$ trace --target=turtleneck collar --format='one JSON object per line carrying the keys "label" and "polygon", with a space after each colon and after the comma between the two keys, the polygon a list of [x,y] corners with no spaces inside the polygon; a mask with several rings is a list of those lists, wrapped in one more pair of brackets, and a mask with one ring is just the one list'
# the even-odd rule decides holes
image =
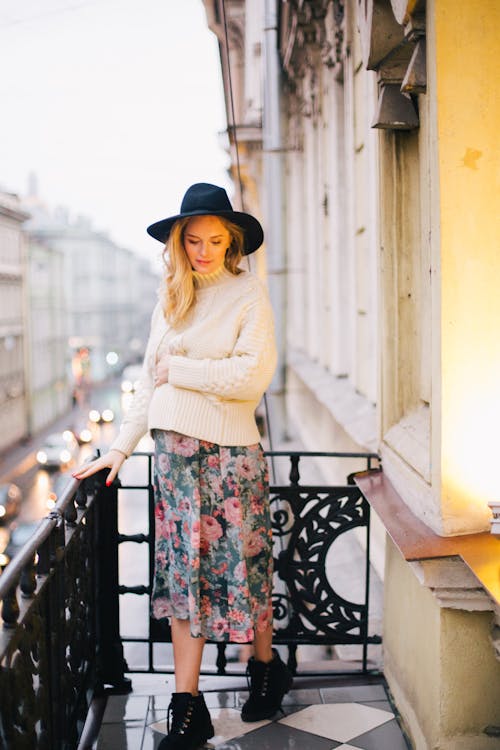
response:
{"label": "turtleneck collar", "polygon": [[205,274],[195,271],[192,272],[195,288],[200,289],[211,287],[232,277],[234,275],[223,265],[218,269],[210,274]]}

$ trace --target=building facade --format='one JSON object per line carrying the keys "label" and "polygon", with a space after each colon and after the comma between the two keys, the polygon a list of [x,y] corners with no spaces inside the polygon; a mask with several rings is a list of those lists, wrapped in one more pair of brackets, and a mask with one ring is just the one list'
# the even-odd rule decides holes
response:
{"label": "building facade", "polygon": [[[284,393],[283,434],[294,435],[310,450],[377,449],[384,465],[374,537],[374,563],[384,579],[384,671],[415,748],[486,750],[497,745],[500,722],[499,605],[498,563],[489,552],[490,501],[496,498],[493,433],[499,422],[500,349],[496,331],[500,302],[494,280],[500,271],[498,248],[498,157],[496,126],[499,106],[496,91],[499,7],[494,1],[454,3],[449,0],[294,0],[257,2],[205,0],[209,27],[219,36],[235,184],[241,185],[243,206],[263,217],[267,235],[266,260],[282,358],[273,391]],[[385,510],[396,497],[409,527],[397,530]],[[404,540],[411,539],[417,525],[430,552],[419,558]],[[466,546],[481,564],[466,564]]]}
{"label": "building facade", "polygon": [[32,239],[61,253],[63,258],[64,302],[66,313],[67,344],[77,384],[82,377],[88,384],[101,382],[119,372],[128,364],[139,359],[144,350],[155,293],[159,280],[149,263],[129,250],[118,245],[103,232],[96,231],[84,216],[71,221],[64,211],[37,210],[26,227]]}
{"label": "building facade", "polygon": [[26,382],[26,314],[24,298],[26,280],[24,239],[21,228],[23,221],[27,218],[27,214],[23,212],[18,197],[1,191],[0,196],[0,424],[9,426],[9,430],[0,430],[0,452],[10,445],[28,436],[28,400]]}
{"label": "building facade", "polygon": [[28,325],[27,348],[29,404],[28,411],[29,433],[33,436],[68,411],[71,406],[72,382],[66,330],[67,322],[64,289],[64,258],[61,251],[27,236],[26,240],[27,256],[27,314]]}

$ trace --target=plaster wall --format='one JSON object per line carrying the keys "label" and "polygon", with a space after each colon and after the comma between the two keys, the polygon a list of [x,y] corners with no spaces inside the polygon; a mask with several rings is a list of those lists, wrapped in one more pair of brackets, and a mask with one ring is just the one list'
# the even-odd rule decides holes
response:
{"label": "plaster wall", "polygon": [[427,587],[420,584],[410,567],[389,538],[386,547],[386,572],[384,586],[384,672],[395,700],[416,750],[491,750],[498,747],[498,738],[485,734],[486,727],[500,724],[500,665],[495,658],[489,637],[492,618],[492,612],[468,612],[442,607]]}
{"label": "plaster wall", "polygon": [[500,197],[498,131],[500,104],[498,81],[500,6],[496,0],[484,0],[480,3],[441,0],[432,4],[435,27],[435,55],[437,114],[437,154],[440,190],[441,310],[441,365],[442,415],[441,420],[442,512],[444,533],[468,533],[489,528],[490,513],[485,501],[498,498],[498,488],[492,470],[497,461],[496,433],[500,419],[500,347],[498,341],[500,256],[498,249],[500,234]]}

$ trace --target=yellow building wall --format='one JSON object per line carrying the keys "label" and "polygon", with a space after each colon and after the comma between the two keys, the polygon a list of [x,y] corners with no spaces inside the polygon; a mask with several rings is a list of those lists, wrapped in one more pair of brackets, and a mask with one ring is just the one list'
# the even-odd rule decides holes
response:
{"label": "yellow building wall", "polygon": [[386,567],[384,600],[384,672],[395,701],[415,750],[493,750],[499,747],[499,739],[486,733],[486,727],[500,726],[500,664],[495,658],[489,635],[493,617],[491,612],[468,612],[441,607],[429,589],[421,584],[389,538],[386,547]]}
{"label": "yellow building wall", "polygon": [[384,673],[415,750],[425,750],[433,745],[426,742],[439,737],[439,695],[440,691],[439,658],[439,609],[429,590],[421,586],[393,543],[388,537],[386,544],[386,565],[384,581]]}
{"label": "yellow building wall", "polygon": [[441,304],[442,367],[441,374],[442,410],[441,433],[442,505],[444,533],[466,533],[489,528],[490,513],[486,501],[500,496],[496,472],[498,457],[498,430],[500,423],[500,156],[499,142],[500,98],[497,93],[500,74],[500,3],[496,0],[436,0],[428,4],[435,26],[435,65],[437,117],[437,151],[440,198]]}

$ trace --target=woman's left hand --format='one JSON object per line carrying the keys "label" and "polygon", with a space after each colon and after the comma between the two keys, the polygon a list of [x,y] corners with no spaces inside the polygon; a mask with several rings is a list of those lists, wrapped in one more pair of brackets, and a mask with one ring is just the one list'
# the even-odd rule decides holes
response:
{"label": "woman's left hand", "polygon": [[159,360],[156,365],[154,373],[154,386],[157,387],[160,385],[168,382],[169,364],[170,358],[170,354],[164,354]]}

